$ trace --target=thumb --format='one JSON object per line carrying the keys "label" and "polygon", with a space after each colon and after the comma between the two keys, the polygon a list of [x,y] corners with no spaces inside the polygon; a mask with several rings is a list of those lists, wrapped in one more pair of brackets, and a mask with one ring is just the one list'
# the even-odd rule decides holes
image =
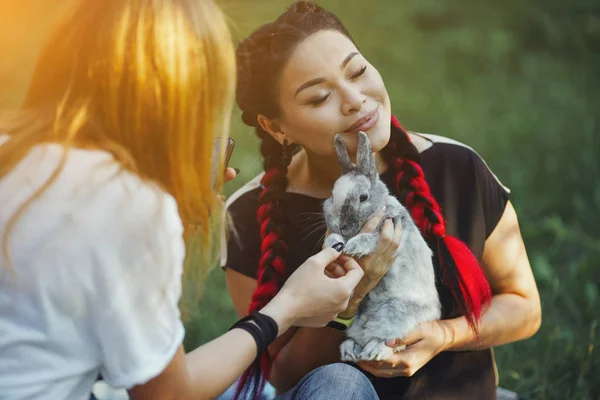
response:
{"label": "thumb", "polygon": [[352,258],[348,258],[346,262],[344,263],[343,267],[346,271],[346,274],[342,277],[337,279],[341,282],[348,287],[352,289],[356,287],[363,277],[364,272],[358,263]]}
{"label": "thumb", "polygon": [[408,346],[420,341],[422,338],[421,330],[417,327],[404,336],[403,338],[399,339],[389,339],[385,341],[386,346],[391,347],[397,347],[403,345]]}
{"label": "thumb", "polygon": [[310,257],[309,260],[314,264],[320,267],[324,270],[329,264],[338,259],[340,253],[335,248],[329,247],[322,250],[318,253]]}

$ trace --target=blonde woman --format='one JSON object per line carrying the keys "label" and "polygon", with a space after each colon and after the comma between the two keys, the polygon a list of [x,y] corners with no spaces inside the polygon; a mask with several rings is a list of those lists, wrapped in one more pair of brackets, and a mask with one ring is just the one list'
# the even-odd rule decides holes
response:
{"label": "blonde woman", "polygon": [[[205,255],[213,243],[208,216],[219,212],[218,192],[224,179],[219,178],[214,189],[211,184],[212,147],[215,137],[226,138],[233,98],[235,58],[229,33],[220,10],[209,0],[81,0],[54,33],[42,53],[21,111],[0,121],[0,236],[3,240],[0,261],[0,392],[2,399],[88,399],[98,374],[114,387],[128,389],[131,399],[214,398],[227,388],[275,338],[292,326],[323,326],[347,305],[353,289],[363,275],[355,261],[339,257],[339,248],[325,250],[307,260],[269,304],[219,338],[185,355],[181,344],[184,332],[178,308],[187,240],[201,236],[200,252],[187,251],[186,267],[206,269],[208,256],[193,260],[195,254]],[[349,380],[366,389],[364,382],[348,373],[341,385],[352,390]],[[313,387],[309,378],[299,390]]]}

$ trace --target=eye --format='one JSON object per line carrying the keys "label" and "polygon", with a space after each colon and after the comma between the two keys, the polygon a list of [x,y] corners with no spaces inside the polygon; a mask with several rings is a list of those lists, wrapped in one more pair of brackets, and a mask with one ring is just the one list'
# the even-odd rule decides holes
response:
{"label": "eye", "polygon": [[310,105],[315,106],[322,104],[324,102],[329,98],[330,94],[327,94],[326,96],[313,100],[309,102]]}
{"label": "eye", "polygon": [[357,78],[364,74],[367,68],[367,66],[364,66],[350,78],[352,80]]}
{"label": "eye", "polygon": [[359,198],[359,201],[362,203],[368,200],[368,194],[361,194]]}

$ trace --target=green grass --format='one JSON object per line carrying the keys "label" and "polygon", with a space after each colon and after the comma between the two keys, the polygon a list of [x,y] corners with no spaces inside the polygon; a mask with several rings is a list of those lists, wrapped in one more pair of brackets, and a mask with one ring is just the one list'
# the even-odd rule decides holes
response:
{"label": "green grass", "polygon": [[[543,303],[543,323],[539,333],[529,340],[496,348],[501,385],[534,399],[600,399],[600,334],[598,326],[600,322],[600,235],[597,227],[600,223],[600,98],[600,14],[590,1],[502,2],[466,0],[450,2],[432,0],[406,1],[389,0],[355,1],[330,0],[318,2],[337,14],[347,26],[361,50],[381,72],[391,97],[393,111],[409,129],[440,134],[466,142],[480,153],[504,183],[513,190],[512,200],[517,210]],[[186,345],[191,348],[224,332],[236,319],[221,270],[211,272],[203,299],[188,324]],[[283,1],[242,2],[222,0],[221,4],[235,25],[234,35],[239,39],[263,22],[274,19],[289,2]],[[242,169],[241,176],[226,188],[227,195],[260,171],[261,162],[252,131],[241,124],[236,113],[232,127],[237,144],[231,164]]]}

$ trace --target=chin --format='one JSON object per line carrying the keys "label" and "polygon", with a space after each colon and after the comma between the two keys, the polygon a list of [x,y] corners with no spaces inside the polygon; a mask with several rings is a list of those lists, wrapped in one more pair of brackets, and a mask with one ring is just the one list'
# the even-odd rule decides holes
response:
{"label": "chin", "polygon": [[390,118],[389,116],[386,118],[381,118],[378,122],[376,126],[366,132],[372,147],[372,152],[378,152],[384,148],[388,143],[390,139],[391,131],[391,127]]}

